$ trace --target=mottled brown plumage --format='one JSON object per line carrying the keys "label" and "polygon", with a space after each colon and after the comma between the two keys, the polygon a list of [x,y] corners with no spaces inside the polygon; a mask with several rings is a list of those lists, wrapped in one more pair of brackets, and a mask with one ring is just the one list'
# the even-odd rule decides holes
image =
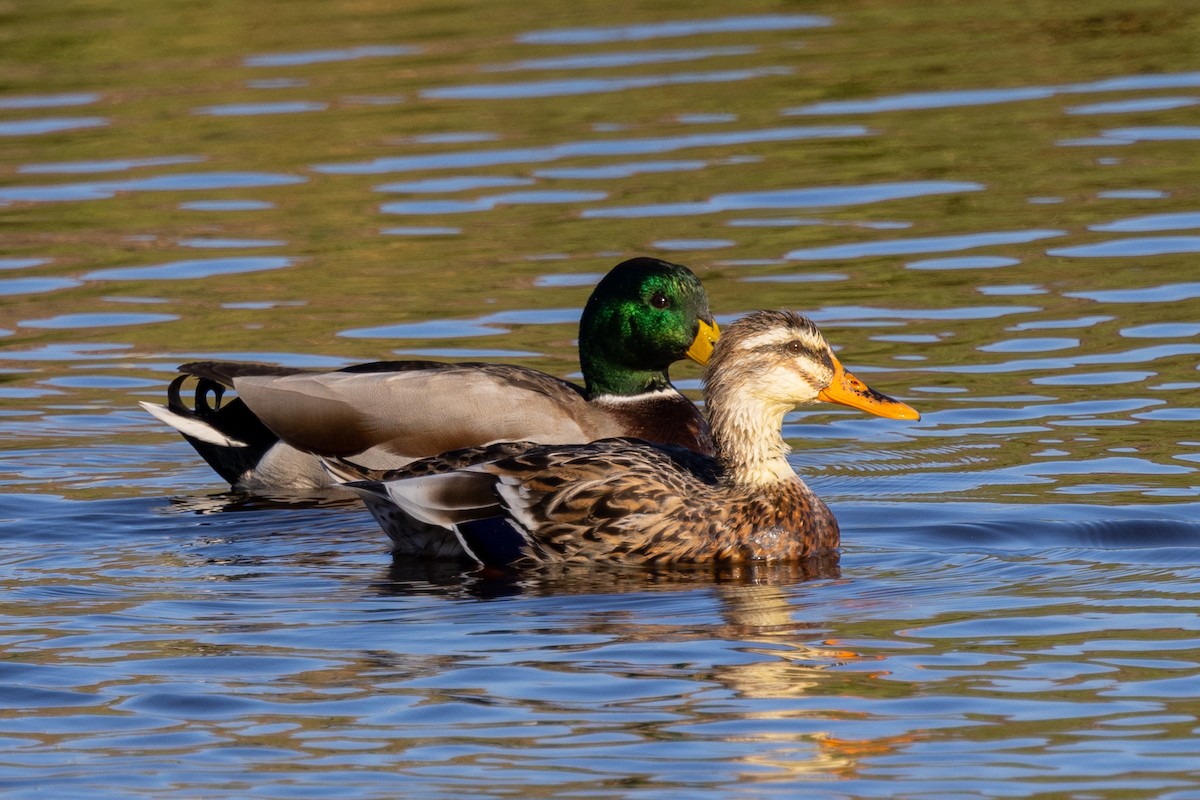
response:
{"label": "mottled brown plumage", "polygon": [[466,552],[485,564],[523,561],[728,562],[802,559],[836,550],[840,542],[837,523],[829,509],[790,468],[781,430],[784,414],[796,405],[821,400],[845,404],[891,418],[916,419],[917,413],[904,404],[878,394],[844,371],[814,324],[792,312],[755,312],[732,324],[717,344],[704,378],[716,457],[632,439],[610,439],[583,445],[509,445],[506,452],[474,449],[416,462],[408,468],[378,475],[340,462],[330,465],[333,475],[366,497],[378,519],[394,538],[410,524],[429,532],[453,533]]}

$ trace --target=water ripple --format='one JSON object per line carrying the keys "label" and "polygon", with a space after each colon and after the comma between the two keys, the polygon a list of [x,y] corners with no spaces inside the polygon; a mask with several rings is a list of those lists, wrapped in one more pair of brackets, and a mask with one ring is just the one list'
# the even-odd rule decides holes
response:
{"label": "water ripple", "polygon": [[292,114],[326,110],[330,106],[323,102],[301,101],[282,101],[278,102],[244,103],[201,107],[194,110],[195,114],[211,116],[250,116],[276,114]]}
{"label": "water ripple", "polygon": [[724,47],[647,51],[614,52],[533,59],[527,59],[509,64],[486,67],[484,71],[495,72],[542,70],[610,68],[708,59],[715,57],[749,55],[758,52],[758,48],[751,46]]}
{"label": "water ripple", "polygon": [[632,177],[637,175],[670,172],[695,171],[706,168],[711,163],[704,161],[677,161],[630,162],[588,167],[562,168],[534,171],[535,177],[553,179],[611,180]]}
{"label": "water ripple", "polygon": [[1123,90],[1148,90],[1170,88],[1187,88],[1200,86],[1200,72],[1130,76],[1062,86],[940,91],[912,93],[879,97],[862,100],[828,101],[786,110],[784,115],[816,115],[853,114],[952,108],[1044,99],[1063,93],[1087,93]]}
{"label": "water ripple", "polygon": [[1165,236],[1161,237],[1140,237],[1112,240],[1095,244],[1074,246],[1047,250],[1047,255],[1063,257],[1097,258],[1116,257],[1147,256],[1200,252],[1200,236]]}
{"label": "water ripple", "polygon": [[177,243],[181,246],[198,249],[223,249],[280,247],[288,243],[283,240],[255,239],[227,239],[205,238],[193,238],[191,239],[182,239]]}
{"label": "water ripple", "polygon": [[1121,113],[1152,112],[1187,107],[1200,103],[1200,99],[1192,97],[1163,97],[1159,98],[1144,98],[1093,104],[1071,107],[1067,109],[1067,113],[1073,115],[1087,115]]}
{"label": "water ripple", "polygon": [[1164,322],[1125,327],[1120,330],[1121,336],[1128,338],[1181,338],[1192,337],[1200,335],[1200,324],[1188,323]]}
{"label": "water ripple", "polygon": [[778,14],[774,15],[739,16],[705,20],[692,20],[599,27],[570,28],[539,31],[522,34],[516,40],[522,43],[572,45],[644,40],[710,34],[807,29],[831,26],[833,22],[830,18],[816,15]]}
{"label": "water ripple", "polygon": [[1127,289],[1072,292],[1065,292],[1063,296],[1092,300],[1097,302],[1120,303],[1172,302],[1200,297],[1200,283],[1173,283],[1139,289]]}
{"label": "water ripple", "polygon": [[266,210],[274,207],[273,203],[267,201],[251,200],[214,200],[210,201],[196,201],[181,203],[178,207],[185,210],[212,211],[245,211]]}
{"label": "water ripple", "polygon": [[72,106],[93,104],[100,99],[100,94],[83,92],[47,95],[0,97],[0,109],[28,109]]}
{"label": "water ripple", "polygon": [[420,96],[432,99],[478,100],[520,99],[583,95],[616,92],[632,89],[679,85],[736,82],[756,78],[793,74],[792,68],[776,67],[706,72],[675,73],[664,75],[603,78],[557,79],[519,83],[462,85],[422,90]]}
{"label": "water ripple", "polygon": [[187,191],[291,185],[307,181],[304,177],[280,174],[253,172],[214,172],[210,173],[183,173],[120,181],[89,182],[49,186],[15,187],[0,188],[0,199],[18,202],[57,202],[108,199],[121,192],[152,191]]}
{"label": "water ripple", "polygon": [[641,139],[604,139],[527,148],[471,151],[377,158],[371,161],[312,165],[315,172],[331,174],[373,174],[438,169],[470,168],[511,164],[542,163],[577,157],[622,156],[666,153],[695,147],[723,147],[746,144],[777,142],[829,137],[834,138],[865,136],[869,130],[860,126],[818,126],[814,127],[789,127],[730,132],[714,132]]}
{"label": "water ripple", "polygon": [[75,117],[73,118],[50,118],[0,122],[0,136],[20,136],[37,135],[82,129],[107,126],[110,121],[105,117]]}
{"label": "water ripple", "polygon": [[662,204],[646,206],[620,207],[583,210],[583,218],[634,218],[706,214],[730,211],[769,209],[789,209],[857,205],[949,193],[980,191],[985,187],[977,183],[953,181],[911,181],[903,182],[815,188],[801,188],[766,191],[717,194],[702,202]]}
{"label": "water ripple", "polygon": [[167,156],[161,157],[116,159],[89,161],[36,164],[23,165],[17,169],[18,173],[37,174],[84,174],[126,171],[144,167],[171,165],[202,162],[206,160],[204,156]]}
{"label": "water ripple", "polygon": [[784,115],[828,115],[873,113],[961,107],[1041,99],[1053,96],[1056,90],[1048,87],[1034,87],[1030,88],[966,90],[915,93],[862,100],[828,101],[783,111]]}
{"label": "water ripple", "polygon": [[501,206],[512,205],[536,205],[543,204],[593,202],[607,198],[607,192],[589,191],[545,191],[514,192],[468,200],[399,201],[382,204],[379,209],[384,213],[421,215],[467,213],[489,211]]}
{"label": "water ripple", "polygon": [[365,58],[391,57],[409,55],[421,52],[419,48],[405,45],[366,45],[349,48],[304,51],[289,53],[269,54],[247,57],[244,61],[245,65],[251,67],[285,67],[357,60]]}
{"label": "water ripple", "polygon": [[1200,126],[1145,126],[1105,130],[1101,133],[1102,138],[1122,143],[1180,141],[1194,141],[1200,139]]}
{"label": "water ripple", "polygon": [[49,292],[80,286],[80,282],[69,278],[49,277],[24,277],[22,278],[0,279],[0,296],[7,296],[23,294],[33,294]]}
{"label": "water ripple", "polygon": [[0,270],[13,270],[26,269],[50,263],[50,259],[42,258],[0,258]]}
{"label": "water ripple", "polygon": [[387,325],[341,331],[338,335],[350,338],[393,338],[410,339],[433,338],[468,338],[508,333],[510,325],[533,324],[574,324],[578,322],[578,308],[551,308],[500,312],[471,319],[433,320],[422,322]]}
{"label": "water ripple", "polygon": [[389,193],[451,193],[483,188],[495,188],[526,185],[534,183],[532,179],[501,176],[470,176],[464,175],[385,184],[374,187],[375,191]]}
{"label": "water ripple", "polygon": [[1021,262],[1017,259],[992,256],[964,256],[959,257],[927,259],[906,263],[905,268],[915,270],[934,270],[991,269],[1017,265]]}
{"label": "water ripple", "polygon": [[1146,232],[1200,228],[1200,211],[1190,211],[1147,215],[1123,219],[1107,223],[1093,225],[1089,226],[1089,230],[1104,232]]}
{"label": "water ripple", "polygon": [[1064,230],[1040,230],[977,233],[952,236],[929,237],[848,244],[793,250],[783,256],[788,259],[803,260],[847,259],[876,256],[955,251],[987,246],[1023,243],[1066,235]]}
{"label": "water ripple", "polygon": [[77,313],[59,315],[50,318],[34,320],[26,320],[19,323],[20,327],[51,329],[66,329],[108,327],[119,327],[128,325],[151,324],[179,320],[179,316],[171,314],[135,313]]}
{"label": "water ripple", "polygon": [[124,267],[97,270],[83,275],[84,280],[180,280],[272,270],[288,267],[295,263],[296,259],[288,257],[232,257],[223,258],[186,260],[142,267]]}

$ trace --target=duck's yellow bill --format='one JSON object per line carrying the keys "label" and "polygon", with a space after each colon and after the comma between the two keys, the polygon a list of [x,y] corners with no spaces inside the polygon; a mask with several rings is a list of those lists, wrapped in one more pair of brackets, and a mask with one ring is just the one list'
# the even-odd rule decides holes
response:
{"label": "duck's yellow bill", "polygon": [[919,412],[906,404],[875,391],[853,375],[845,370],[841,362],[834,358],[835,373],[831,384],[819,392],[818,397],[822,401],[844,405],[886,418],[901,420],[916,420],[920,418]]}
{"label": "duck's yellow bill", "polygon": [[712,355],[714,343],[719,339],[720,333],[719,328],[715,321],[710,323],[700,319],[698,332],[692,344],[686,352],[687,357],[701,365],[707,365]]}

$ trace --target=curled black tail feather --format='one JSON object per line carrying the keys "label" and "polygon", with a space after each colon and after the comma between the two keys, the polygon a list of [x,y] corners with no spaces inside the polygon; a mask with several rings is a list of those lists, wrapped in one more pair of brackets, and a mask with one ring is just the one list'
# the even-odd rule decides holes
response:
{"label": "curled black tail feather", "polygon": [[182,386],[193,376],[184,374],[176,377],[168,387],[168,408],[174,413],[201,421],[228,438],[242,442],[246,446],[234,446],[215,444],[184,434],[184,438],[219,475],[233,486],[248,472],[253,471],[266,452],[279,442],[278,437],[259,420],[239,397],[225,401],[226,387],[217,381],[206,377],[198,378],[190,407],[182,398]]}

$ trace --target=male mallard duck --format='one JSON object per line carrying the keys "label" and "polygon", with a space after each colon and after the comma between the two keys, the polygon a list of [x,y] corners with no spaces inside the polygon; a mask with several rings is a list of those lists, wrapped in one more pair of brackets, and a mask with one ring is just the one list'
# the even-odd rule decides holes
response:
{"label": "male mallard duck", "polygon": [[839,528],[830,510],[790,468],[781,429],[785,413],[798,405],[820,401],[839,403],[892,419],[919,419],[910,406],[877,393],[845,370],[813,322],[792,312],[758,311],[734,322],[717,342],[705,375],[706,400],[715,446],[715,458],[674,446],[624,439],[560,446],[512,443],[451,453],[387,473],[373,473],[340,460],[326,465],[333,475],[363,496],[372,512],[398,544],[419,533],[425,552],[437,552],[428,542],[432,531],[438,529],[449,553],[464,551],[486,565],[528,561],[611,561],[649,563],[802,559],[834,551],[839,545]]}
{"label": "male mallard duck", "polygon": [[[704,365],[719,334],[701,283],[687,267],[651,258],[635,258],[617,265],[595,286],[580,321],[579,354],[585,385],[581,386],[526,367],[493,364],[414,361],[375,362],[327,372],[228,362],[185,363],[168,390],[168,406],[140,403],[145,410],[177,430],[222,477],[238,490],[304,489],[326,487],[332,483],[316,456],[345,456],[372,467],[398,467],[418,458],[502,440],[526,440],[545,443],[581,443],[612,436],[633,436],[711,453],[708,426],[698,409],[670,384],[668,366],[686,356]],[[180,386],[191,377],[199,379],[191,409],[180,398]],[[221,405],[226,388],[234,388],[240,397]]]}

